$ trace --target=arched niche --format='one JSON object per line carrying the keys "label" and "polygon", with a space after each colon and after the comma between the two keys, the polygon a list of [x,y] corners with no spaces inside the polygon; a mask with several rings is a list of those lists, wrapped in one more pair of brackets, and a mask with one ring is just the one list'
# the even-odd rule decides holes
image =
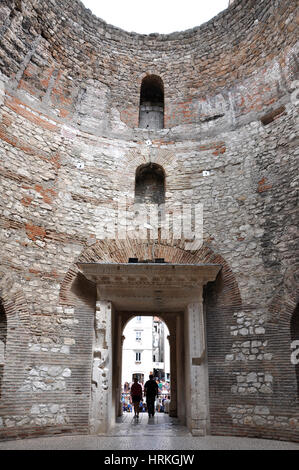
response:
{"label": "arched niche", "polygon": [[165,203],[165,173],[163,168],[159,165],[151,162],[146,164],[139,166],[136,171],[135,178],[135,203],[142,204],[156,204],[160,205]]}
{"label": "arched niche", "polygon": [[164,85],[162,80],[159,76],[155,75],[147,75],[142,81],[141,85],[140,94],[139,123],[139,127],[151,130],[156,130],[164,128]]}

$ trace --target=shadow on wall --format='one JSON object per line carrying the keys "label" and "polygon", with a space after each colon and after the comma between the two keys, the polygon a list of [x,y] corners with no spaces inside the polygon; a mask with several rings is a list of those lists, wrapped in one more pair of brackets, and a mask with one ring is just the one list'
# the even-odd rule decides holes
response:
{"label": "shadow on wall", "polygon": [[85,278],[84,275],[79,272],[72,283],[71,290],[72,295],[79,299],[85,304],[93,308],[95,307],[97,297],[96,288],[95,284]]}
{"label": "shadow on wall", "polygon": [[297,388],[297,401],[299,398],[299,305],[298,303],[295,309],[291,318],[290,329],[291,327],[291,339],[294,352],[292,356],[292,363],[294,364],[296,376]]}
{"label": "shadow on wall", "polygon": [[7,322],[5,310],[2,302],[0,298],[0,397],[1,399],[2,385],[4,368],[5,358],[5,350],[7,334]]}

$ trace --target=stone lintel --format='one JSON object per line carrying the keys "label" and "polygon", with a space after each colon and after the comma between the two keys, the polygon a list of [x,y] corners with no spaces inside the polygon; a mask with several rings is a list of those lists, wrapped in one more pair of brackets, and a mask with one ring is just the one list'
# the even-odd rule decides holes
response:
{"label": "stone lintel", "polygon": [[198,264],[194,265],[157,263],[120,263],[78,263],[79,269],[87,279],[97,284],[98,299],[112,301],[116,310],[149,311],[182,311],[190,302],[196,302],[201,298],[203,285],[210,281],[214,281],[221,268],[220,264]]}

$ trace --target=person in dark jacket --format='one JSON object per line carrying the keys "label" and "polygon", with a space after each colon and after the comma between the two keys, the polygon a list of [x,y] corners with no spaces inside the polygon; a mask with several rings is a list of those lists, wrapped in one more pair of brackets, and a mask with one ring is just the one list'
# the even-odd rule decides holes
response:
{"label": "person in dark jacket", "polygon": [[158,386],[155,380],[154,379],[153,375],[149,375],[149,380],[145,383],[144,388],[144,393],[146,397],[147,408],[149,417],[154,416],[155,412],[155,405],[154,407],[156,395],[157,397],[158,395]]}
{"label": "person in dark jacket", "polygon": [[140,402],[142,399],[142,388],[140,384],[139,385],[138,380],[135,376],[134,381],[134,382],[131,387],[131,392],[130,392],[133,405],[134,406],[135,418],[139,419],[139,408]]}

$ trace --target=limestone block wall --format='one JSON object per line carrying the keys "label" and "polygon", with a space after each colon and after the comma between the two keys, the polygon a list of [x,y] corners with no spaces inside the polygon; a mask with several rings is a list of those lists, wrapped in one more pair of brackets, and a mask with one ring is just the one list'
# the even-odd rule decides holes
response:
{"label": "limestone block wall", "polygon": [[[115,237],[113,216],[119,201],[133,202],[136,167],[151,161],[163,167],[166,181],[166,208],[173,208],[175,204],[204,204],[204,247],[197,257],[185,250],[184,241],[160,243],[155,252],[169,262],[207,260],[207,252],[225,261],[225,269],[214,286],[207,286],[205,300],[207,316],[211,433],[254,435],[298,440],[298,395],[294,365],[290,361],[290,321],[298,300],[296,289],[296,245],[297,169],[296,128],[298,117],[298,80],[296,65],[295,0],[235,0],[228,9],[198,28],[168,35],[140,35],[123,31],[107,24],[87,11],[79,1],[3,0],[0,6],[0,116],[1,240],[0,295],[7,323],[0,407],[0,437],[62,432],[89,432],[89,415],[95,299],[95,293],[76,274],[75,261],[81,260],[125,262],[138,251],[146,260],[151,248],[128,241],[119,244],[110,242]],[[142,80],[149,72],[163,79],[165,104],[164,129],[148,131],[138,128],[140,88]]]}

